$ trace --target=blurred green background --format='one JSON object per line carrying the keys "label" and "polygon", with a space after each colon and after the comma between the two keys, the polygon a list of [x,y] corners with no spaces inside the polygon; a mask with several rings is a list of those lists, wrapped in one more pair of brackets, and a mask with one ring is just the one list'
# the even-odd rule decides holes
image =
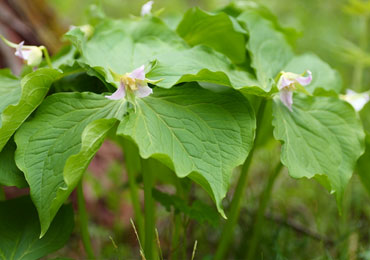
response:
{"label": "blurred green background", "polygon": [[[360,1],[346,0],[257,0],[253,2],[263,4],[276,15],[283,26],[295,28],[299,36],[295,45],[297,53],[314,52],[334,67],[339,70],[343,78],[345,87],[350,87],[359,90],[370,89],[370,78],[369,67],[365,67],[362,73],[363,80],[359,80],[359,75],[353,77],[360,60],[365,58],[368,66],[370,62],[370,55],[363,53],[368,48],[368,25],[369,9],[367,11],[356,3]],[[147,1],[139,0],[135,1],[127,0],[82,0],[78,1],[70,0],[48,0],[49,4],[54,7],[61,19],[68,24],[80,25],[86,22],[86,15],[88,8],[91,4],[96,4],[101,6],[106,14],[114,18],[127,17],[131,15],[139,15],[141,6]],[[175,16],[181,16],[189,7],[198,6],[208,11],[213,11],[221,8],[232,1],[228,0],[156,0],[153,7],[154,11],[164,8],[162,17]],[[369,8],[370,1],[362,1]],[[236,1],[243,4],[250,1]]]}

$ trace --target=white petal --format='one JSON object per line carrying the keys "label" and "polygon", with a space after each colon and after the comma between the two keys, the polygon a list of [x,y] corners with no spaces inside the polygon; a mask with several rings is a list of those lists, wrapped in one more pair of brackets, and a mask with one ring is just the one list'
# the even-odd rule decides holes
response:
{"label": "white petal", "polygon": [[21,57],[22,59],[27,61],[27,59],[28,61],[31,54],[31,50],[21,50],[21,53],[22,57]]}
{"label": "white petal", "polygon": [[370,100],[370,97],[368,92],[360,93],[358,93],[352,90],[348,89],[347,88],[346,95],[342,95],[341,98],[342,99],[346,101],[352,105],[356,111],[360,111]]}
{"label": "white petal", "polygon": [[286,77],[283,75],[282,75],[279,81],[278,85],[278,89],[280,90],[292,84],[293,82],[294,84],[294,80],[291,80]]}
{"label": "white petal", "polygon": [[153,93],[153,91],[150,87],[146,86],[139,86],[137,91],[135,91],[135,95],[140,98],[142,98],[148,96]]}
{"label": "white petal", "polygon": [[143,65],[133,71],[129,74],[129,77],[142,80],[145,80],[145,66]]}
{"label": "white petal", "polygon": [[23,53],[22,49],[24,44],[24,41],[23,41],[19,43],[16,49],[15,56],[16,56],[22,59],[25,59]]}
{"label": "white petal", "polygon": [[32,46],[28,48],[30,49],[24,50],[23,51],[23,55],[28,65],[33,67],[38,66],[39,66],[42,61],[42,56],[43,56],[42,52],[40,48],[35,46]]}
{"label": "white petal", "polygon": [[151,14],[152,4],[153,6],[154,1],[149,1],[143,5],[141,9],[141,16],[143,16]]}
{"label": "white petal", "polygon": [[126,94],[125,87],[125,85],[121,82],[120,86],[113,94],[109,96],[104,96],[108,99],[113,100],[119,100],[124,98]]}
{"label": "white petal", "polygon": [[291,111],[292,111],[293,97],[293,92],[285,88],[284,88],[280,90],[280,98],[283,104]]}
{"label": "white petal", "polygon": [[312,79],[312,75],[311,71],[308,70],[307,72],[308,76],[307,77],[301,76],[297,78],[296,79],[296,80],[300,85],[305,86],[311,83]]}

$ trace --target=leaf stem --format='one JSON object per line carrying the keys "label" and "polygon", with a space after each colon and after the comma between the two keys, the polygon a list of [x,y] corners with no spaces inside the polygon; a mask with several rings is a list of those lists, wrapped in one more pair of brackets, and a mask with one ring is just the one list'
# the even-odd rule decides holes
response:
{"label": "leaf stem", "polygon": [[[358,61],[355,65],[353,75],[352,88],[358,91],[359,92],[361,92],[362,88],[363,73],[365,66],[363,62],[364,61]],[[362,28],[359,41],[359,47],[360,47],[362,51],[366,52],[368,43],[367,34],[369,18],[369,17],[365,15],[359,18],[362,24]]]}
{"label": "leaf stem", "polygon": [[5,192],[3,186],[0,185],[0,201],[4,201],[6,199],[5,194]]}
{"label": "leaf stem", "polygon": [[274,170],[270,175],[267,182],[266,186],[261,195],[260,200],[259,207],[255,217],[255,221],[253,225],[252,224],[253,228],[251,239],[247,253],[247,257],[245,259],[249,260],[254,258],[260,237],[261,232],[263,225],[264,220],[264,216],[268,203],[270,199],[273,186],[283,166],[280,160],[279,161]]}
{"label": "leaf stem", "polygon": [[154,252],[155,230],[155,215],[154,200],[152,194],[152,190],[154,183],[154,178],[152,168],[150,163],[150,159],[142,159],[142,171],[144,186],[144,198],[145,202],[144,207],[145,216],[144,214],[145,222],[145,229],[144,252],[147,260],[154,260]]}
{"label": "leaf stem", "polygon": [[140,164],[140,159],[137,148],[135,147],[133,143],[128,140],[124,139],[122,142],[125,154],[125,162],[129,185],[130,191],[130,195],[134,211],[135,219],[138,229],[139,237],[142,241],[144,238],[144,219],[140,205],[138,186],[136,182],[136,178],[138,174],[139,166],[136,166]]}
{"label": "leaf stem", "polygon": [[266,104],[266,99],[262,99],[259,106],[257,118],[257,128],[253,146],[248,156],[243,165],[237,184],[231,204],[229,216],[221,235],[221,239],[216,252],[214,260],[223,260],[232,241],[234,232],[235,226],[240,214],[241,202],[244,195],[247,184],[247,177],[249,169],[251,163],[255,148],[255,144],[259,134],[259,131],[265,108]]}
{"label": "leaf stem", "polygon": [[175,209],[174,211],[174,217],[173,215],[174,223],[174,228],[172,232],[171,253],[171,259],[177,260],[178,258],[179,260],[179,249],[180,234],[181,226],[181,218],[180,214],[175,212]]}
{"label": "leaf stem", "polygon": [[95,259],[95,257],[92,247],[93,249],[91,242],[88,230],[88,217],[86,209],[85,201],[83,193],[83,187],[82,182],[83,184],[82,178],[77,187],[78,210],[79,214],[78,213],[79,218],[79,222],[81,231],[82,241],[86,252],[89,259]]}
{"label": "leaf stem", "polygon": [[49,54],[47,48],[44,46],[40,46],[40,48],[42,51],[44,55],[45,59],[47,63],[50,68],[53,68]]}

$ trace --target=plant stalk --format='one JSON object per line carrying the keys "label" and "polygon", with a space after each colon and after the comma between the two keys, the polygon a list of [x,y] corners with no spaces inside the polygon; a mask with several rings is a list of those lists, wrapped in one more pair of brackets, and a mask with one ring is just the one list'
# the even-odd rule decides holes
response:
{"label": "plant stalk", "polygon": [[5,194],[5,192],[3,186],[0,185],[0,201],[4,201],[6,199]]}
{"label": "plant stalk", "polygon": [[[365,67],[365,66],[362,61],[358,61],[355,65],[353,75],[352,88],[358,91],[359,92],[361,92],[363,87],[362,84],[363,78],[363,74]],[[360,17],[362,25],[362,29],[359,41],[359,47],[360,47],[362,51],[366,52],[367,50],[368,43],[367,34],[369,18],[368,16],[364,16]]]}
{"label": "plant stalk", "polygon": [[48,66],[51,68],[53,68],[52,64],[48,51],[45,46],[40,46],[41,49],[43,53]]}
{"label": "plant stalk", "polygon": [[257,118],[257,123],[256,134],[253,146],[247,158],[244,163],[240,174],[231,204],[230,209],[229,217],[224,228],[222,232],[221,239],[216,252],[214,260],[221,260],[225,259],[225,256],[232,241],[235,227],[240,214],[241,204],[242,198],[244,197],[245,191],[247,184],[247,177],[254,152],[255,148],[255,144],[259,134],[259,131],[263,116],[266,104],[266,100],[262,99],[259,106]]}
{"label": "plant stalk", "polygon": [[79,222],[81,231],[82,241],[86,252],[89,259],[96,259],[94,254],[92,245],[88,230],[88,217],[84,198],[83,191],[83,187],[82,183],[83,183],[82,179],[81,179],[77,187],[78,210]]}
{"label": "plant stalk", "polygon": [[179,247],[180,239],[181,223],[181,218],[180,214],[176,214],[176,212],[174,212],[174,217],[173,215],[174,223],[174,228],[172,232],[172,237],[171,248],[172,246],[171,258],[172,260],[176,260],[179,259],[179,253],[180,245]]}
{"label": "plant stalk", "polygon": [[245,259],[249,260],[253,260],[254,259],[261,233],[264,221],[264,215],[268,204],[271,197],[271,194],[273,186],[283,166],[280,160],[279,161],[277,165],[272,173],[269,177],[265,188],[263,191],[261,196],[258,210],[256,214],[255,221],[253,227],[252,235],[250,245],[249,243],[249,248],[247,252],[247,256]]}
{"label": "plant stalk", "polygon": [[144,186],[144,197],[145,203],[144,208],[145,216],[144,214],[145,222],[145,231],[144,250],[145,256],[147,260],[154,260],[154,252],[155,246],[154,248],[155,236],[155,209],[154,200],[152,194],[152,190],[154,183],[154,177],[151,165],[150,164],[150,159],[142,159],[142,171]]}
{"label": "plant stalk", "polygon": [[125,159],[126,170],[128,175],[128,179],[130,191],[130,195],[134,211],[136,226],[137,224],[139,237],[142,241],[144,238],[144,219],[140,205],[138,186],[136,182],[136,178],[138,174],[138,170],[136,165],[140,163],[140,158],[138,154],[138,151],[134,145],[127,140],[123,140],[123,144],[125,153]]}

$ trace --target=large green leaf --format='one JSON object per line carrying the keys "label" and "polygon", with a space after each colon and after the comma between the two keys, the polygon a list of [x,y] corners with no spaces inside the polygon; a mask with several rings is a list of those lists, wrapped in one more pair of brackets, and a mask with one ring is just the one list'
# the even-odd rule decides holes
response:
{"label": "large green leaf", "polygon": [[[15,104],[19,101],[21,93],[21,90],[20,81],[17,77],[13,75],[9,69],[2,69],[4,70],[0,70],[0,96],[1,100],[0,107],[1,114],[4,110],[6,108],[10,105]],[[0,127],[2,121],[0,116]]]}
{"label": "large green leaf", "polygon": [[12,140],[8,142],[4,148],[0,153],[0,184],[8,186],[16,186],[20,188],[28,186],[27,185],[27,183],[24,177],[24,175],[17,167],[15,163],[14,157],[16,148],[16,146],[13,140]]}
{"label": "large green leaf", "polygon": [[63,247],[68,240],[72,232],[74,224],[73,214],[73,210],[71,206],[63,206],[52,223],[49,230],[42,239],[39,238],[40,230],[40,225],[38,220],[37,213],[29,197],[22,197],[16,199],[0,202],[0,221],[3,225],[0,225],[0,259],[5,260],[29,260],[38,259]]}
{"label": "large green leaf", "polygon": [[330,67],[329,65],[313,54],[305,54],[303,55],[294,57],[289,63],[285,66],[284,71],[288,72],[292,72],[300,74],[309,69],[312,73],[312,80],[310,84],[305,87],[312,95],[315,90],[321,88],[327,91],[333,91],[339,93],[341,90],[342,85],[341,78],[338,72]]}
{"label": "large green leaf", "polygon": [[236,63],[241,63],[246,59],[245,39],[246,31],[231,17],[224,13],[213,14],[203,11],[198,8],[191,8],[184,16],[177,28],[177,33],[191,46],[202,44],[211,47],[224,54]]}
{"label": "large green leaf", "polygon": [[[72,30],[67,35],[74,45],[78,47],[81,53],[80,63],[85,64],[93,68],[104,77],[109,82],[117,86],[119,82],[114,82],[110,70],[120,74],[130,72],[142,65],[146,65],[147,71],[147,77],[154,80],[162,80],[156,85],[165,88],[169,88],[176,84],[183,82],[196,81],[204,81],[232,87],[239,89],[245,87],[245,91],[262,94],[266,92],[259,87],[257,82],[253,75],[245,71],[237,69],[227,57],[206,46],[197,46],[193,48],[187,47],[185,42],[179,37],[176,39],[168,28],[161,27],[160,31],[152,29],[151,20],[144,20],[130,24],[120,21],[106,21],[97,26],[94,34],[91,39],[86,40],[80,31]],[[170,34],[170,41],[163,39],[160,32]]]}
{"label": "large green leaf", "polygon": [[125,117],[118,128],[117,134],[131,137],[137,144],[142,158],[154,157],[173,169],[179,178],[188,176],[201,185],[212,197],[215,201],[219,212],[223,214],[221,203],[226,194],[233,169],[245,160],[252,146],[256,126],[254,112],[246,99],[236,91],[231,90],[220,93],[216,93],[203,89],[195,83],[190,83],[167,90],[159,88],[155,90],[154,94],[137,102],[136,113],[132,113]]}
{"label": "large green leaf", "polygon": [[295,95],[292,113],[278,98],[275,98],[273,106],[273,113],[274,117],[273,122],[275,139],[283,141],[281,159],[282,163],[287,167],[291,176],[296,178],[300,178],[304,177],[309,178],[316,177],[326,188],[335,193],[340,206],[341,199],[347,183],[351,177],[357,160],[364,151],[364,133],[360,122],[353,108],[347,103],[336,98],[324,97],[309,97],[303,98]]}
{"label": "large green leaf", "polygon": [[255,70],[259,83],[266,92],[270,91],[274,83],[274,79],[290,60],[293,56],[292,50],[283,33],[275,29],[273,22],[265,18],[256,10],[251,9],[244,12],[238,17],[239,21],[245,24],[248,30],[249,40],[247,44],[247,48],[250,54],[252,60],[251,65]]}
{"label": "large green leaf", "polygon": [[[15,135],[15,140],[17,145],[16,160],[17,165],[24,173],[29,186],[32,199],[35,204],[39,214],[41,225],[41,235],[45,234],[51,222],[61,205],[77,183],[92,157],[100,145],[106,133],[113,125],[115,118],[121,119],[126,110],[126,103],[122,101],[111,101],[102,96],[90,93],[58,93],[47,98],[39,108],[34,118],[22,125]],[[108,119],[103,121],[97,119]]]}
{"label": "large green leaf", "polygon": [[57,70],[44,68],[28,74],[20,81],[7,72],[0,73],[0,93],[1,97],[0,112],[1,113],[0,120],[0,151],[3,148],[9,139],[20,126],[36,108],[40,105],[47,93],[51,84],[60,74]]}
{"label": "large green leaf", "polygon": [[203,46],[195,46],[194,48],[181,50],[167,48],[167,51],[161,53],[156,56],[156,64],[148,74],[148,77],[162,80],[157,85],[164,88],[168,88],[178,83],[195,81],[215,83],[221,85],[233,87],[236,89],[242,89],[247,93],[251,93],[264,94],[264,90],[258,87],[258,82],[248,73],[244,71],[235,69],[226,59],[223,55],[216,53],[210,48]]}

